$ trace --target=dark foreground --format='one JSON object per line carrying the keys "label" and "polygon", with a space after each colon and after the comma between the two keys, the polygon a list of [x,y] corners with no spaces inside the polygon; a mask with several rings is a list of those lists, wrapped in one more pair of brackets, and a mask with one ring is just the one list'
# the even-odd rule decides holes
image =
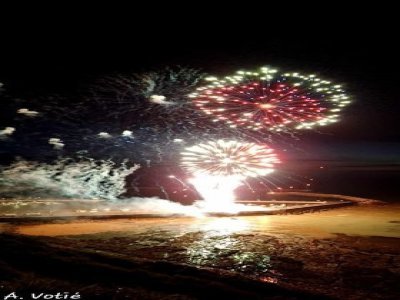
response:
{"label": "dark foreground", "polygon": [[37,292],[80,292],[82,299],[334,299],[400,299],[400,206],[365,206],[343,208],[314,214],[225,218],[169,218],[147,219],[58,221],[53,223],[0,223],[0,240],[1,246],[0,265],[1,297],[6,291]]}
{"label": "dark foreground", "polygon": [[15,292],[28,298],[29,293],[36,292],[54,293],[68,291],[72,294],[79,291],[82,299],[207,299],[280,299],[319,299],[319,296],[283,288],[272,284],[259,282],[231,272],[213,271],[174,263],[133,258],[115,254],[85,250],[74,249],[60,245],[57,240],[50,238],[35,239],[30,237],[2,234],[0,238],[2,248],[0,260],[0,266],[1,296]]}

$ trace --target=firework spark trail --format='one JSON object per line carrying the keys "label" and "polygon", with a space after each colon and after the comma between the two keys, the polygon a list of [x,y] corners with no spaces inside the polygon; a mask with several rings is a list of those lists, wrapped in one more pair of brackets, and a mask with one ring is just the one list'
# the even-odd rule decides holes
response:
{"label": "firework spark trail", "polygon": [[303,75],[295,72],[281,74],[276,69],[263,67],[257,72],[238,71],[235,75],[225,77],[221,79],[214,77],[205,78],[212,82],[206,86],[198,88],[196,92],[190,95],[197,107],[206,114],[212,116],[215,122],[223,122],[231,127],[257,131],[264,130],[271,132],[291,131],[295,129],[309,129],[315,126],[323,126],[337,121],[338,115],[342,108],[350,103],[349,98],[340,85],[333,84],[329,81],[319,78],[314,75]]}

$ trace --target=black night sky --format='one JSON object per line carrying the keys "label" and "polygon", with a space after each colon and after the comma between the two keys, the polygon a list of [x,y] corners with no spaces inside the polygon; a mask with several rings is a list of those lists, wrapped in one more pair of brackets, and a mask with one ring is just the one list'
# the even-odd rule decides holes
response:
{"label": "black night sky", "polygon": [[240,69],[253,69],[266,64],[292,70],[315,73],[345,84],[354,101],[343,111],[340,122],[322,129],[322,134],[304,134],[298,145],[304,149],[304,155],[296,159],[311,161],[338,161],[360,165],[377,165],[396,169],[400,161],[400,128],[398,115],[400,108],[398,93],[398,47],[392,33],[394,28],[389,24],[363,23],[356,19],[329,26],[327,20],[309,20],[297,28],[295,24],[271,21],[267,22],[258,16],[254,18],[248,15],[243,19],[225,16],[221,20],[216,13],[213,18],[205,20],[198,16],[192,20],[188,15],[182,20],[174,18],[149,18],[148,23],[123,19],[115,22],[109,19],[102,23],[98,18],[60,24],[55,15],[39,25],[35,22],[28,26],[15,28],[11,25],[1,49],[1,59],[0,80],[6,84],[10,93],[17,97],[28,97],[33,94],[72,93],[95,79],[108,74],[146,71],[172,65],[179,65],[199,68],[210,74],[225,75]]}

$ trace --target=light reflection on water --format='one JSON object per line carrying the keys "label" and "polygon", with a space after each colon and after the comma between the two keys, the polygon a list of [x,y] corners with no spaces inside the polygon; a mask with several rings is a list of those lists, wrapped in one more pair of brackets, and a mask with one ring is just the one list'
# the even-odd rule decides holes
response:
{"label": "light reflection on water", "polygon": [[52,240],[70,247],[102,251],[157,261],[166,260],[170,262],[210,268],[219,272],[233,271],[263,282],[307,287],[321,291],[332,291],[336,293],[342,289],[341,299],[345,299],[350,289],[354,289],[353,283],[358,281],[357,294],[363,288],[363,295],[369,296],[374,290],[381,294],[381,290],[397,286],[399,271],[398,238],[400,238],[400,205],[375,205],[355,206],[299,215],[280,215],[241,217],[165,218],[147,218],[107,220],[77,220],[64,223],[26,225],[0,224],[0,231],[10,231],[30,235],[61,236]]}
{"label": "light reflection on water", "polygon": [[224,235],[230,235],[228,234],[243,232],[251,229],[251,224],[249,220],[238,218],[208,218],[205,223],[201,227],[201,231],[206,232],[206,237]]}
{"label": "light reflection on water", "polygon": [[216,266],[233,271],[241,271],[253,275],[262,274],[268,271],[271,267],[270,260],[270,256],[256,251],[245,251],[249,245],[240,238],[242,234],[251,230],[251,224],[247,219],[233,218],[221,218],[219,219],[211,219],[202,226],[199,233],[200,237],[195,240],[187,246],[187,262],[191,264],[203,266]]}

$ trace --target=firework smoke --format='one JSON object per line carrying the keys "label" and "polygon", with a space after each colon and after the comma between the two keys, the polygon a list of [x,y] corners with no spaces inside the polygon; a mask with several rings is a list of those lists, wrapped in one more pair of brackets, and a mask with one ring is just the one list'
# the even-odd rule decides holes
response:
{"label": "firework smoke", "polygon": [[130,167],[125,164],[118,165],[111,161],[98,161],[83,158],[77,161],[72,159],[62,159],[51,163],[43,163],[21,160],[1,170],[0,175],[0,186],[2,194],[8,196],[29,195],[33,197],[78,198],[83,199],[97,199],[116,200],[119,196],[125,192],[125,177],[139,168],[138,164]]}

